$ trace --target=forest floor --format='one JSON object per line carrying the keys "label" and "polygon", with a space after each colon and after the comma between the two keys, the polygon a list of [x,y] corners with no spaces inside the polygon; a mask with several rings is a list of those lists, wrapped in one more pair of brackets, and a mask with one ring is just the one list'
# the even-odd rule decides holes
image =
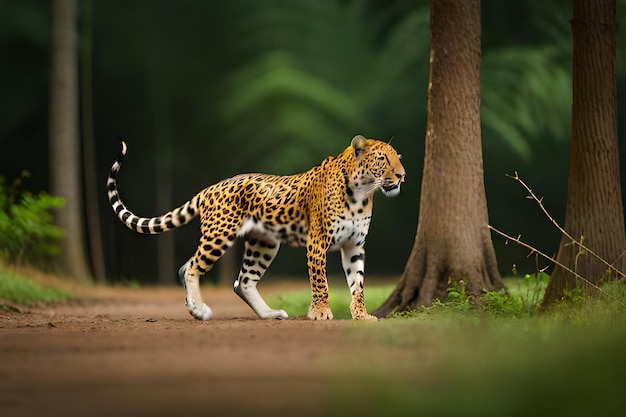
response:
{"label": "forest floor", "polygon": [[[324,414],[329,410],[328,401],[342,402],[332,393],[333,388],[369,372],[370,367],[400,366],[407,351],[379,344],[369,345],[353,335],[352,329],[373,324],[343,320],[312,322],[303,318],[266,321],[257,319],[253,312],[228,288],[203,288],[205,299],[214,310],[214,318],[206,323],[193,319],[184,305],[184,291],[179,287],[131,288],[94,287],[79,296],[79,300],[0,311],[0,414],[7,417],[38,416],[168,416],[193,413],[200,415],[309,416]],[[278,294],[293,288],[293,283],[268,284],[260,288],[264,295]]]}

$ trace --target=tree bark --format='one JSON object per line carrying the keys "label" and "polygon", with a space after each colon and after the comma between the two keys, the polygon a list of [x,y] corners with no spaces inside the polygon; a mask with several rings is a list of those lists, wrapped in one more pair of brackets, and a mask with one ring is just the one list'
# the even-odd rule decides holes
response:
{"label": "tree bark", "polygon": [[63,270],[76,280],[88,280],[89,272],[86,262],[84,250],[82,192],[80,161],[80,146],[78,136],[78,91],[76,33],[76,5],[74,0],[54,0],[52,6],[52,58],[51,81],[50,122],[51,183],[52,193],[65,199],[65,206],[55,213],[57,225],[65,230],[66,237],[62,244],[61,259]]}
{"label": "tree bark", "polygon": [[[174,207],[172,195],[173,182],[172,179],[172,163],[171,158],[162,147],[164,145],[158,145],[157,156],[158,154],[155,179],[156,181],[156,209],[157,213],[166,213]],[[162,235],[157,238],[157,283],[166,285],[174,283],[177,278],[176,273],[177,270],[175,262],[175,238],[174,234],[170,233]]]}
{"label": "tree bark", "polygon": [[480,70],[481,44],[480,1],[433,0],[431,4],[430,25],[430,77],[428,93],[428,115],[424,166],[418,224],[415,242],[404,272],[396,288],[385,302],[373,313],[378,316],[385,316],[392,312],[414,309],[432,304],[433,299],[445,299],[449,280],[463,280],[466,288],[472,295],[480,295],[483,290],[497,290],[506,288],[499,274],[488,224],[488,217],[484,184],[480,118]]}
{"label": "tree bark", "polygon": [[[573,81],[572,136],[570,152],[570,167],[564,229],[575,239],[583,238],[584,245],[623,272],[625,264],[624,252],[626,245],[620,175],[617,128],[616,89],[616,0],[573,0],[573,17],[571,24],[573,39]],[[576,272],[594,285],[601,283],[602,279],[609,279],[616,274],[607,273],[608,267],[563,235],[557,255],[558,261]],[[543,301],[543,307],[547,307],[563,297],[567,291],[577,287],[583,288],[589,296],[593,293],[589,284],[576,279],[572,274],[557,265],[550,279]]]}
{"label": "tree bark", "polygon": [[[150,72],[151,77],[151,94],[152,110],[154,115],[153,134],[155,149],[155,193],[156,199],[155,204],[157,213],[165,213],[169,211],[175,206],[173,202],[173,158],[170,149],[167,144],[175,135],[169,135],[172,131],[168,103],[168,90],[163,86],[165,77],[157,70]],[[170,284],[177,281],[177,269],[175,261],[175,234],[167,233],[157,237],[157,283],[162,284]],[[158,68],[157,52],[153,48],[151,58],[154,68]]]}
{"label": "tree bark", "polygon": [[93,82],[92,78],[93,66],[93,0],[82,1],[82,13],[80,43],[80,92],[82,131],[84,152],[83,157],[83,167],[85,183],[85,196],[90,260],[95,281],[99,283],[106,283],[106,277],[101,228],[100,213],[98,206],[99,194],[94,132],[93,109]]}

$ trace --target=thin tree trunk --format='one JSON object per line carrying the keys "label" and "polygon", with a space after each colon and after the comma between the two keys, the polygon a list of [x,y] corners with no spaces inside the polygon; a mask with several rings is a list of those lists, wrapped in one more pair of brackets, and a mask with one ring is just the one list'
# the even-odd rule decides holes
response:
{"label": "thin tree trunk", "polygon": [[[162,145],[158,145],[159,149],[157,151],[159,157],[157,158],[158,164],[156,168],[156,208],[158,213],[164,213],[172,209],[174,205],[172,202],[172,179],[171,158],[166,152],[162,150]],[[157,242],[157,280],[159,284],[173,284],[177,278],[175,260],[175,237],[173,233],[168,233],[158,237]]]}
{"label": "thin tree trunk", "polygon": [[80,81],[81,103],[81,113],[84,153],[83,158],[85,185],[85,192],[87,223],[91,265],[95,280],[99,283],[105,283],[106,279],[100,217],[98,205],[98,195],[97,166],[95,152],[95,145],[93,115],[92,60],[93,36],[93,0],[84,0],[80,3],[83,7],[80,43],[80,66],[81,72]]}
{"label": "thin tree trunk", "polygon": [[52,193],[65,199],[65,206],[56,212],[56,223],[65,230],[66,237],[62,244],[61,259],[63,270],[76,280],[88,280],[89,273],[85,260],[83,234],[82,190],[80,163],[80,145],[78,137],[78,90],[76,34],[76,6],[74,0],[54,0],[52,4],[52,54],[50,120],[51,185]]}
{"label": "thin tree trunk", "polygon": [[431,304],[433,300],[445,298],[449,280],[462,280],[470,293],[479,295],[483,289],[496,290],[505,288],[498,271],[495,255],[488,226],[488,217],[483,176],[480,117],[480,1],[433,0],[431,4],[430,27],[431,34],[430,73],[425,157],[418,224],[415,242],[404,272],[396,288],[387,300],[373,313],[378,316],[385,316],[392,312],[413,309]]}
{"label": "thin tree trunk", "polygon": [[[626,242],[620,179],[616,108],[616,0],[574,0],[574,14],[571,24],[573,39],[573,85],[572,134],[568,191],[564,228],[575,239],[583,238],[583,244],[620,270],[624,272]],[[602,278],[610,279],[605,265],[582,250],[580,246],[563,236],[556,259],[595,285],[600,283]],[[567,291],[577,287],[589,289],[584,282],[577,281],[572,274],[557,266],[553,272],[544,297],[543,306],[547,307],[564,296]]]}
{"label": "thin tree trunk", "polygon": [[239,259],[238,254],[238,242],[234,242],[236,243],[222,256],[217,264],[217,270],[218,274],[217,278],[217,282],[219,285],[232,286],[233,283],[237,276],[238,268],[238,263]]}

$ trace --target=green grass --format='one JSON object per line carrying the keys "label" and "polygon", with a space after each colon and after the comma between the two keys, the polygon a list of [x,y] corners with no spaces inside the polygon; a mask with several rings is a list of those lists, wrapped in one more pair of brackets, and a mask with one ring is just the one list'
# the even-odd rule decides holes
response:
{"label": "green grass", "polygon": [[[486,294],[483,303],[486,312],[496,315],[529,315],[536,311],[541,300],[549,277],[545,273],[537,277],[533,275],[527,275],[523,278],[509,278],[505,280],[512,297],[504,297],[497,293]],[[268,304],[273,308],[285,310],[292,317],[306,316],[311,298],[310,290],[304,290],[267,298]],[[329,301],[335,319],[350,319],[349,305],[351,300],[346,284],[336,279],[329,291]],[[448,292],[448,299],[445,303],[435,302],[433,309],[444,307],[443,311],[450,313],[474,310],[475,305],[458,285],[452,285]],[[365,291],[365,303],[368,311],[372,311],[383,303],[395,287],[395,283],[390,285],[366,286]]]}
{"label": "green grass", "polygon": [[368,365],[352,365],[361,371],[361,377],[337,378],[329,397],[328,415],[345,416],[399,416],[422,415],[449,416],[586,416],[593,415],[612,416],[623,415],[624,407],[623,397],[626,368],[623,352],[626,345],[626,327],[623,314],[619,322],[605,321],[584,327],[557,316],[543,318],[474,320],[461,318],[457,321],[427,317],[398,318],[382,322],[376,327],[355,329],[353,336],[358,342],[376,351],[372,346],[378,345],[386,349],[394,348],[398,353],[398,364],[383,363],[369,356],[356,354]]}
{"label": "green grass", "polygon": [[71,294],[61,290],[42,286],[23,276],[4,269],[0,265],[0,306],[2,305],[2,301],[26,305],[42,302],[46,303],[60,300],[64,300],[73,298]]}
{"label": "green grass", "polygon": [[[348,335],[353,346],[351,353],[334,359],[338,373],[328,387],[325,416],[409,416],[418,415],[441,416],[623,416],[626,405],[623,399],[626,376],[626,307],[605,296],[589,300],[576,296],[545,313],[538,310],[547,277],[506,280],[512,296],[488,294],[479,309],[461,289],[453,286],[448,292],[456,293],[446,301],[408,314],[399,314],[376,323],[348,322]],[[285,309],[290,315],[305,315],[310,299],[309,292],[296,292],[270,301],[272,307]],[[349,295],[339,290],[332,293],[330,301],[335,317],[348,318]],[[371,311],[393,290],[393,286],[366,287],[366,300]],[[610,296],[626,304],[626,285],[614,282],[603,287]]]}
{"label": "green grass", "polygon": [[[311,292],[308,290],[304,290],[273,297],[267,297],[267,302],[272,308],[285,310],[290,317],[295,317],[306,316],[311,299]],[[351,317],[349,310],[350,301],[350,294],[344,282],[342,287],[338,282],[329,292],[329,300],[333,314],[335,319],[350,319]],[[387,285],[385,286],[374,286],[366,288],[365,293],[365,298],[366,308],[370,311],[380,305],[392,291],[394,287],[393,285]]]}

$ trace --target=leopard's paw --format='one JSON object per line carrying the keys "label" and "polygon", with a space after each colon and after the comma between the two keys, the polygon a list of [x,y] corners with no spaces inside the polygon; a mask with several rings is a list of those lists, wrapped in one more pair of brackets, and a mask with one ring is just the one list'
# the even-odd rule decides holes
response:
{"label": "leopard's paw", "polygon": [[332,312],[329,306],[319,307],[315,307],[311,305],[308,312],[307,317],[312,320],[332,320],[333,316]]}
{"label": "leopard's paw", "polygon": [[192,316],[199,320],[201,320],[206,321],[211,319],[213,315],[211,308],[207,305],[203,303],[201,308],[198,307],[194,305],[188,305],[189,311]]}
{"label": "leopard's paw", "polygon": [[350,309],[351,315],[354,320],[361,320],[378,321],[377,317],[367,313],[365,306],[362,300],[362,296],[354,301],[350,304]]}
{"label": "leopard's paw", "polygon": [[365,314],[354,316],[353,317],[354,320],[373,321],[378,321],[378,319],[377,317],[370,314],[365,313]]}
{"label": "leopard's paw", "polygon": [[288,318],[288,314],[283,310],[269,310],[269,311],[261,313],[258,314],[260,318],[265,319],[286,319]]}

